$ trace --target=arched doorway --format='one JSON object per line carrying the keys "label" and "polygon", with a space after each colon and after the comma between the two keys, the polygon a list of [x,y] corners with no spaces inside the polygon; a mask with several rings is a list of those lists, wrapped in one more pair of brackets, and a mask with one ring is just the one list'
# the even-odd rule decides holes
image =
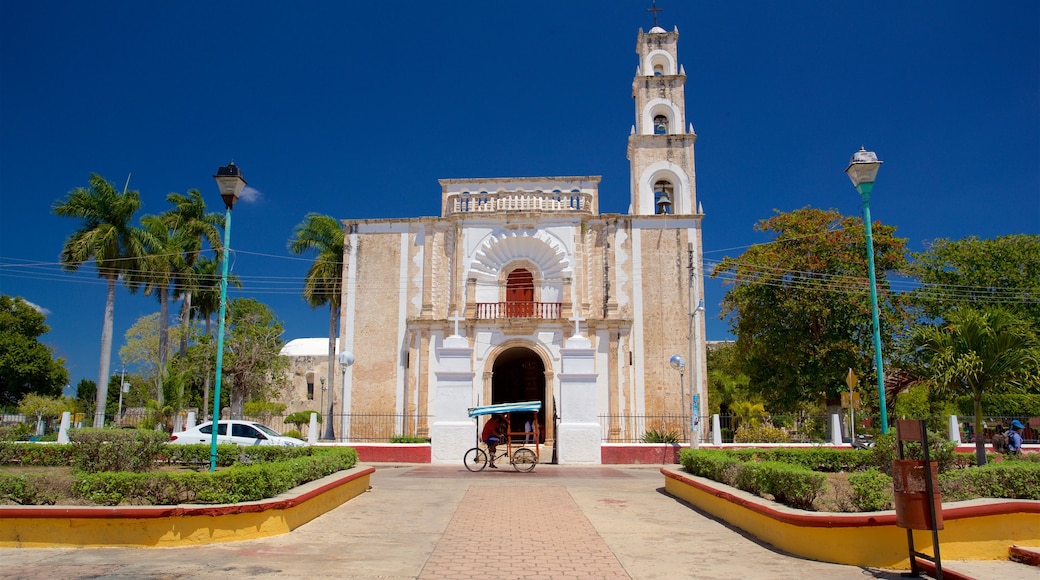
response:
{"label": "arched doorway", "polygon": [[[544,440],[546,429],[546,418],[548,407],[545,400],[546,386],[545,368],[542,359],[532,350],[524,347],[516,346],[507,349],[496,357],[492,369],[491,404],[531,401],[541,401],[543,410],[538,414],[539,430]],[[514,421],[519,419],[524,421],[528,418],[514,417]]]}

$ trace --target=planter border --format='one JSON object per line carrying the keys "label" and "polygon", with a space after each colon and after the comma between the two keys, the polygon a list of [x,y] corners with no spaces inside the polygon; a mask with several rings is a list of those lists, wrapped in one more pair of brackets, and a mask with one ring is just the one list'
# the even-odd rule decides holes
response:
{"label": "planter border", "polygon": [[[662,467],[661,472],[665,477],[665,491],[689,503],[698,509],[782,550],[803,558],[849,565],[890,568],[910,568],[905,529],[897,527],[894,510],[850,514],[799,510],[775,504],[759,497],[704,478],[693,476],[672,467]],[[954,560],[1007,560],[1011,545],[1040,547],[1040,500],[982,500],[949,503],[943,507],[944,530],[939,531],[942,558]],[[931,534],[918,532],[914,537],[918,551],[932,553]]]}
{"label": "planter border", "polygon": [[245,540],[282,534],[291,531],[368,490],[371,475],[376,469],[355,467],[306,484],[270,499],[234,504],[208,505],[85,507],[49,506],[0,506],[0,547],[171,547]]}

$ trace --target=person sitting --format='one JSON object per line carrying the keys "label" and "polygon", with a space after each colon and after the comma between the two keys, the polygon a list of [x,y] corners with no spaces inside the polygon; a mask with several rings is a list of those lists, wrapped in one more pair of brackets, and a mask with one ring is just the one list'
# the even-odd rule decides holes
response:
{"label": "person sitting", "polygon": [[502,415],[494,414],[486,423],[481,434],[481,438],[488,448],[490,461],[489,466],[492,468],[497,468],[494,462],[496,453],[497,446],[503,439],[507,430],[507,421]]}
{"label": "person sitting", "polygon": [[1007,434],[1007,453],[1011,454],[1020,455],[1022,452],[1022,448],[1023,438],[1022,433],[1025,426],[1018,420],[1016,419],[1011,422],[1011,427]]}

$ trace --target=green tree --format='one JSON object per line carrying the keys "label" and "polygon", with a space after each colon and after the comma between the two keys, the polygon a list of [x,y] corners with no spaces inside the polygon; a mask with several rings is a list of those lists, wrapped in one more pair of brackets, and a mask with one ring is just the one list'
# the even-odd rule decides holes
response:
{"label": "green tree", "polygon": [[[196,261],[193,270],[193,316],[203,321],[205,329],[205,337],[211,339],[206,342],[208,354],[206,368],[198,369],[204,378],[203,387],[202,410],[203,416],[209,416],[209,398],[211,379],[215,371],[215,339],[211,328],[214,315],[219,311],[221,274],[219,262],[203,256]],[[228,275],[228,287],[242,287],[239,279],[233,275]]]}
{"label": "green tree", "polygon": [[163,219],[170,230],[176,232],[182,244],[183,255],[182,260],[183,268],[178,271],[175,281],[175,288],[182,294],[180,355],[185,356],[188,346],[188,329],[192,313],[192,297],[208,282],[197,275],[203,273],[195,267],[200,259],[204,241],[219,256],[222,251],[221,229],[222,217],[219,213],[206,211],[205,201],[198,189],[190,189],[186,195],[171,192],[166,199],[174,207],[163,214]]}
{"label": "green tree", "polygon": [[45,323],[45,316],[22,298],[3,295],[0,299],[0,407],[14,407],[28,392],[50,397],[60,395],[68,377],[64,359],[54,357],[52,350],[38,339],[50,330]]}
{"label": "green tree", "polygon": [[1040,381],[1040,360],[1036,332],[1031,322],[997,306],[982,309],[964,308],[951,311],[942,324],[916,328],[912,336],[922,374],[932,380],[936,388],[950,395],[971,395],[974,405],[977,465],[983,465],[986,461],[983,433],[983,396],[992,393],[1026,389]]}
{"label": "green tree", "polygon": [[[731,287],[724,298],[721,316],[729,319],[732,331],[737,335],[737,354],[750,381],[749,389],[775,413],[784,414],[823,400],[836,404],[849,368],[859,369],[861,377],[873,366],[873,343],[864,229],[861,218],[844,216],[837,212],[806,207],[760,221],[754,229],[774,235],[773,242],[752,246],[737,258],[727,257],[715,267],[712,276],[724,278]],[[905,266],[905,240],[894,236],[895,227],[875,223],[873,229],[883,344],[890,345],[892,330],[901,326],[901,310],[890,299],[885,273]]]}
{"label": "green tree", "polygon": [[176,231],[168,227],[163,216],[147,215],[141,219],[142,226],[150,235],[150,244],[147,255],[142,258],[143,269],[135,275],[135,279],[144,284],[146,294],[155,294],[159,301],[160,309],[158,320],[158,357],[155,376],[157,385],[156,399],[161,407],[165,401],[163,385],[170,348],[169,327],[169,303],[171,296],[171,287],[178,272],[186,270],[183,253],[184,242]]}
{"label": "green tree", "polygon": [[[311,212],[294,229],[288,245],[289,250],[298,255],[313,251],[316,256],[307,273],[303,291],[303,297],[313,309],[327,304],[329,308],[329,328],[328,357],[329,403],[327,416],[332,417],[335,389],[336,337],[341,301],[341,290],[345,244],[345,234],[342,223],[332,217]],[[326,421],[325,438],[330,439],[334,438],[333,420]]]}
{"label": "green tree", "polygon": [[[124,191],[121,195],[103,177],[91,173],[89,187],[75,189],[53,207],[54,214],[81,220],[81,226],[65,241],[59,258],[66,270],[75,270],[88,261],[94,261],[99,276],[107,282],[107,290],[101,344],[96,406],[93,427],[103,427],[113,336],[115,291],[117,282],[124,273],[139,270],[140,258],[146,254],[149,246],[147,234],[132,225],[134,215],[141,207],[140,197],[138,191]],[[128,285],[133,290],[134,286],[132,282]]]}
{"label": "green tree", "polygon": [[66,411],[74,411],[75,404],[72,400],[59,396],[46,396],[28,392],[18,403],[18,410],[21,415],[36,417],[37,433],[43,435],[44,417],[52,418],[60,415]]}
{"label": "green tree", "polygon": [[1040,328],[1040,251],[1040,235],[1015,234],[985,240],[974,236],[958,240],[939,239],[932,242],[926,251],[913,254],[911,263],[905,269],[906,274],[919,280],[923,286],[911,292],[908,298],[923,318],[940,319],[949,311],[960,307],[981,304],[1001,305],[1018,311],[1031,318],[1035,327]]}
{"label": "green tree", "polygon": [[289,360],[281,355],[283,326],[269,307],[253,299],[233,299],[228,306],[228,311],[223,370],[228,387],[232,418],[241,419],[244,415],[244,402],[279,398],[286,385],[278,383],[285,378]]}
{"label": "green tree", "polygon": [[[135,367],[138,373],[154,386],[149,390],[148,398],[154,398],[158,403],[163,404],[166,397],[160,395],[164,387],[160,373],[166,364],[161,355],[161,313],[154,313],[138,319],[125,333],[125,344],[120,348],[119,353],[120,358],[125,365]],[[168,330],[174,340],[179,339],[180,327]]]}
{"label": "green tree", "polygon": [[710,413],[715,414],[728,415],[730,411],[729,406],[739,400],[748,398],[750,378],[742,371],[741,361],[737,358],[738,352],[735,343],[730,342],[718,345],[707,350],[707,364]]}

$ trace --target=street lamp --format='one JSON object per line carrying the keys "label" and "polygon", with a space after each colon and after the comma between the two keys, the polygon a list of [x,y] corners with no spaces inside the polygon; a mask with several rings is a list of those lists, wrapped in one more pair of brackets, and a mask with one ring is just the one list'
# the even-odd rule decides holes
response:
{"label": "street lamp", "polygon": [[226,208],[225,217],[218,325],[214,396],[211,442],[210,471],[215,471],[217,456],[217,442],[219,427],[224,339],[226,312],[228,268],[232,210],[246,184],[239,169],[233,161],[227,166],[220,167],[214,177],[216,181]]}
{"label": "street lamp", "polygon": [[[342,371],[342,415],[341,436],[346,437],[349,432],[349,403],[350,399],[347,396],[347,385],[346,376],[348,367],[352,365],[355,361],[355,357],[353,353],[349,351],[344,351],[339,354],[338,358]],[[330,439],[334,438],[331,419],[332,409],[332,395],[330,392],[329,415],[329,419],[326,433],[326,437]]]}
{"label": "street lamp", "polygon": [[670,357],[669,362],[670,366],[679,372],[680,376],[680,384],[681,402],[680,406],[682,414],[682,421],[684,432],[687,424],[685,390],[684,387],[684,373],[686,364],[685,360],[682,356],[677,354]]}
{"label": "street lamp", "polygon": [[879,169],[882,163],[874,152],[867,151],[861,147],[852,157],[845,171],[862,197],[870,289],[877,383],[879,398],[879,407],[882,435],[888,432],[887,408],[885,392],[880,332],[879,313],[874,262],[874,251],[872,237],[872,226],[869,208],[870,195]]}

